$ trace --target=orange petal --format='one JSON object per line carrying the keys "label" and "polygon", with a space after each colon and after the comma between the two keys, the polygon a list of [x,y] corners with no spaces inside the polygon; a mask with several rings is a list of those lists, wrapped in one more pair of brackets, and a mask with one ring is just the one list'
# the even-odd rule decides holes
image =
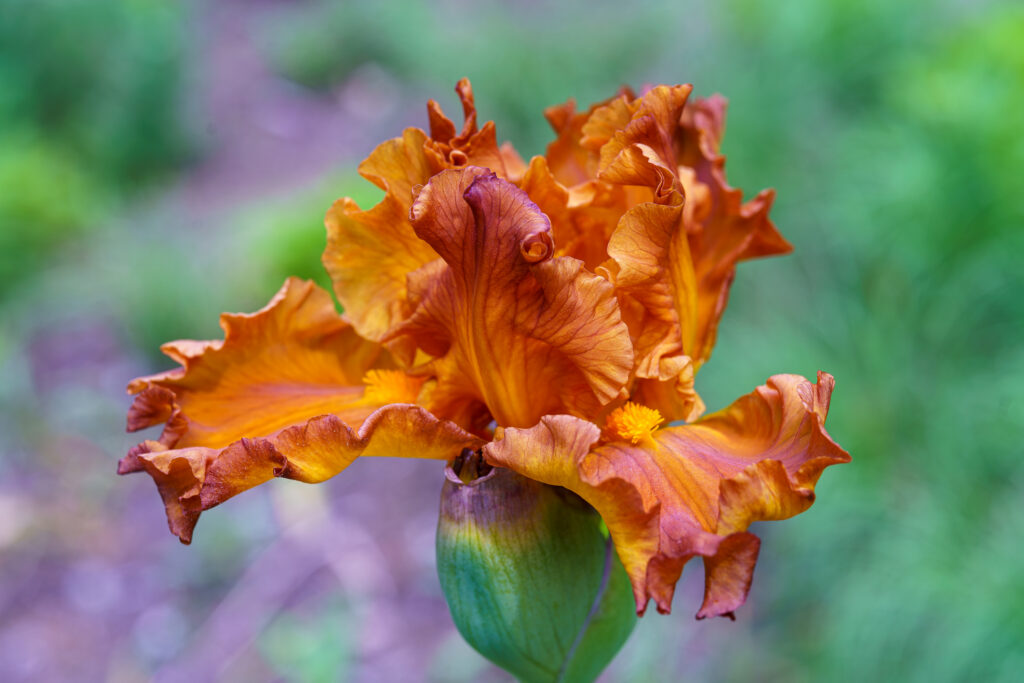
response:
{"label": "orange petal", "polygon": [[379,144],[358,167],[359,174],[369,180],[408,209],[413,202],[413,188],[426,182],[432,173],[423,149],[428,137],[421,129],[411,127],[406,129],[401,137],[391,139]]}
{"label": "orange petal", "polygon": [[[698,290],[681,205],[664,205],[648,202],[636,206],[625,213],[608,242],[608,254],[615,262],[613,278],[619,298],[627,297],[639,303],[639,307],[624,307],[636,348],[638,377],[666,381],[673,379],[662,359],[691,357],[697,344],[698,306]],[[678,375],[678,361],[673,368]]]}
{"label": "orange petal", "polygon": [[591,151],[580,144],[582,128],[596,105],[586,112],[577,113],[574,99],[563,104],[546,109],[544,114],[558,137],[548,145],[545,155],[546,160],[553,174],[566,186],[571,186],[588,181],[596,176],[597,168],[597,157]]}
{"label": "orange petal", "polygon": [[378,340],[408,316],[406,281],[408,273],[437,258],[437,254],[426,244],[417,238],[408,220],[408,213],[413,201],[413,190],[426,183],[432,172],[424,148],[428,138],[420,129],[407,128],[402,136],[382,143],[359,166],[359,173],[386,192],[383,201],[365,212],[350,198],[342,198],[333,205],[326,215],[327,244],[322,261],[331,278],[334,290],[356,330],[367,339]]}
{"label": "orange petal", "polygon": [[626,188],[597,180],[601,146],[608,142],[618,122],[623,126],[628,123],[634,96],[627,88],[617,96],[592,106],[585,113],[576,113],[574,101],[546,109],[545,115],[558,136],[548,147],[542,164],[535,156],[520,185],[551,219],[558,255],[566,255],[583,260],[587,268],[594,271],[608,259],[606,247],[610,236],[623,213],[636,201],[650,201],[654,196],[649,192],[636,193],[636,188]]}
{"label": "orange petal", "polygon": [[544,111],[545,117],[558,137],[548,145],[545,154],[551,169],[560,182],[569,187],[592,180],[597,174],[599,157],[597,153],[603,141],[596,141],[591,137],[585,136],[583,130],[595,111],[618,100],[629,103],[636,98],[633,92],[627,88],[623,88],[618,95],[605,101],[594,104],[586,112],[577,112],[575,101],[571,99],[564,104],[550,107]]}
{"label": "orange petal", "polygon": [[344,198],[334,203],[326,217],[328,240],[323,256],[323,263],[330,276],[337,296],[356,330],[367,339],[378,341],[409,316],[410,310],[407,300],[407,275],[438,257],[432,248],[416,236],[407,218],[412,196],[410,191],[409,202],[403,203],[390,193],[378,204],[368,211],[362,211],[352,199]]}
{"label": "orange petal", "polygon": [[220,317],[225,340],[208,342],[183,341],[166,344],[162,350],[182,364],[180,368],[133,380],[127,389],[137,396],[127,418],[130,432],[166,422],[160,441],[167,447],[223,447],[240,438],[265,436],[320,414],[344,414],[359,422],[378,406],[363,401],[363,375],[382,359],[380,346],[360,338],[337,312],[330,295],[310,282],[291,277],[266,307],[253,314],[226,314]]}
{"label": "orange petal", "polygon": [[[592,118],[601,121],[602,117],[611,115],[611,121],[604,127],[611,128],[620,127],[600,149],[599,177],[609,182],[628,185],[641,185],[654,188],[656,200],[663,202],[675,202],[673,195],[679,196],[682,191],[676,163],[675,136],[685,103],[692,89],[690,85],[658,86],[647,93],[630,109],[610,113],[611,106],[596,111]],[[628,122],[623,119],[629,114]]]}
{"label": "orange petal", "polygon": [[[792,250],[791,245],[781,236],[768,216],[775,194],[773,190],[765,190],[744,204],[742,191],[727,185],[724,171],[725,157],[719,151],[724,128],[725,99],[717,96],[707,99],[698,99],[684,110],[676,140],[676,157],[684,183],[688,188],[687,199],[694,205],[703,201],[707,206],[692,209],[700,215],[699,222],[688,230],[699,292],[697,338],[699,346],[692,355],[699,366],[710,357],[715,340],[718,323],[725,308],[737,263],[754,258],[787,253]],[[690,169],[689,184],[683,169]],[[696,196],[694,188],[699,188],[703,196]]]}
{"label": "orange petal", "polygon": [[506,178],[511,182],[518,183],[527,171],[527,165],[521,156],[508,141],[501,145],[499,150],[502,157],[506,173]]}
{"label": "orange petal", "polygon": [[[725,183],[724,157],[718,152],[724,130],[725,101],[718,97],[688,102],[690,86],[658,86],[639,98],[619,97],[593,108],[584,118],[568,109],[555,110],[548,115],[563,128],[557,146],[552,143],[552,170],[571,177],[576,184],[570,189],[577,201],[576,211],[587,201],[580,192],[585,178],[598,178],[605,183],[629,188],[628,203],[616,205],[620,216],[636,204],[652,200],[665,205],[676,205],[685,197],[683,216],[693,274],[691,287],[679,303],[692,313],[678,340],[697,369],[710,357],[719,320],[725,307],[736,264],[743,260],[790,251],[790,245],[779,235],[767,214],[775,194],[767,190],[745,204],[741,192]],[[643,352],[639,356],[654,364],[659,359]],[[658,336],[647,330],[648,342]]]}
{"label": "orange petal", "polygon": [[589,270],[594,271],[608,259],[607,244],[612,232],[629,202],[626,192],[621,188],[593,181],[569,189],[560,183],[551,171],[545,158],[538,156],[533,158],[519,182],[520,187],[551,221],[553,238],[558,256],[570,256],[581,260]]}
{"label": "orange petal", "polygon": [[486,122],[481,129],[477,129],[477,115],[472,88],[468,79],[462,78],[455,87],[463,108],[464,122],[462,131],[456,136],[454,123],[444,115],[439,104],[433,100],[428,101],[428,113],[431,134],[424,147],[433,174],[449,168],[459,168],[470,165],[487,168],[505,179],[509,174],[505,159],[512,161],[516,171],[522,170],[513,162],[521,160],[508,143],[499,148],[496,138],[496,129],[493,121]]}
{"label": "orange petal", "polygon": [[699,417],[705,410],[705,404],[694,388],[695,369],[691,359],[684,355],[661,357],[656,376],[649,378],[638,378],[633,393],[634,400],[657,410],[670,422],[680,420],[691,422]]}
{"label": "orange petal", "polygon": [[408,218],[415,192],[437,172],[470,164],[490,168],[503,177],[510,174],[518,178],[525,172],[525,165],[510,145],[497,146],[494,122],[487,122],[479,131],[472,90],[468,80],[464,79],[455,87],[463,106],[465,120],[462,132],[457,134],[454,123],[445,116],[436,102],[427,104],[431,136],[416,128],[407,128],[402,136],[382,143],[359,166],[359,173],[386,192],[385,197],[379,204],[364,212],[351,198],[340,199],[329,209],[325,222],[329,241],[321,259],[331,277],[335,293],[359,334],[374,341],[382,339],[408,316],[407,281],[409,274],[437,258],[437,254],[414,234]]}
{"label": "orange petal", "polygon": [[585,270],[577,259],[553,258],[549,221],[521,190],[479,167],[437,174],[422,190],[412,210],[414,229],[445,261],[441,267],[431,264],[410,278],[413,299],[419,304],[415,313],[388,341],[408,336],[427,354],[439,357],[432,369],[438,375],[429,406],[441,416],[464,412],[468,403],[484,403],[500,426],[527,426],[547,412],[594,412],[621,394],[632,364],[632,348],[609,283]]}
{"label": "orange petal", "polygon": [[757,538],[745,530],[755,520],[784,519],[805,510],[814,501],[813,487],[825,466],[849,461],[849,455],[831,439],[823,427],[834,382],[831,376],[820,372],[816,385],[797,375],[779,375],[730,406],[691,425],[658,430],[634,444],[627,440],[596,445],[601,431],[590,423],[567,416],[547,416],[533,429],[505,429],[502,439],[483,448],[487,460],[543,482],[569,488],[591,503],[604,518],[632,583],[640,613],[652,597],[661,612],[669,612],[675,585],[686,562],[696,555],[704,556],[706,577],[705,600],[697,618],[730,614],[745,601],[759,547]]}
{"label": "orange petal", "polygon": [[458,455],[462,448],[478,448],[481,441],[449,422],[441,422],[417,405],[387,405],[373,412],[356,431],[336,415],[323,415],[312,418],[266,437],[239,439],[222,448],[193,447],[169,449],[159,442],[147,441],[133,449],[119,464],[119,474],[144,471],[152,476],[164,501],[170,529],[184,543],[189,543],[200,513],[246,490],[276,477],[283,477],[309,483],[321,482],[339,473],[359,456],[386,456],[448,460]]}

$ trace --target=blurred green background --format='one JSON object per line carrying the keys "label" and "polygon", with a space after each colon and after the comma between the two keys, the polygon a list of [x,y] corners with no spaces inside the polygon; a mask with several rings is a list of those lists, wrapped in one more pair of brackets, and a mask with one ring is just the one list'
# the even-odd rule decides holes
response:
{"label": "blurred green background", "polygon": [[698,94],[723,93],[731,100],[725,148],[729,180],[750,194],[769,185],[779,190],[773,218],[797,251],[740,267],[713,359],[698,378],[698,388],[714,410],[778,372],[830,371],[838,378],[828,428],[855,460],[824,475],[814,508],[793,520],[754,529],[765,539],[751,597],[735,621],[693,622],[703,584],[699,562],[687,568],[670,617],[647,616],[605,676],[606,681],[1018,681],[1024,671],[1024,293],[1024,9],[1015,2],[646,2],[626,10],[612,2],[270,2],[167,3],[162,0],[6,0],[0,4],[0,680],[444,681],[507,680],[458,639],[440,594],[431,555],[441,474],[431,463],[361,462],[323,487],[277,481],[204,516],[193,547],[182,548],[167,530],[148,477],[114,477],[115,461],[137,438],[122,434],[127,379],[171,366],[157,351],[163,340],[218,337],[217,313],[258,309],[291,273],[322,281],[323,211],[340,195],[369,206],[377,195],[353,170],[374,145],[409,125],[425,126],[428,96],[455,113],[454,81],[471,77],[481,113],[528,158],[551,139],[541,109],[574,96],[583,104],[609,96],[622,84],[694,82]]}

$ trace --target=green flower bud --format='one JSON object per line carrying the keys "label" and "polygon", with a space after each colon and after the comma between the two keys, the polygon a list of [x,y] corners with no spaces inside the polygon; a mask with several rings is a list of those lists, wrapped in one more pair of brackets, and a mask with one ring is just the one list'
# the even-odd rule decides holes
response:
{"label": "green flower bud", "polygon": [[637,621],[630,583],[597,513],[573,493],[533,481],[504,468],[491,468],[475,454],[466,454],[448,468],[442,492],[437,541],[437,562],[441,584],[457,629],[476,650],[523,681],[593,681],[622,647]]}

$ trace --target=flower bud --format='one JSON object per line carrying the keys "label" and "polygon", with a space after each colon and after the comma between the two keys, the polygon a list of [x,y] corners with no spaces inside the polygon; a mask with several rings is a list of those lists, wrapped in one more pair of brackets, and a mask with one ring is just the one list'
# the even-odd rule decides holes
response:
{"label": "flower bud", "polygon": [[467,452],[448,468],[442,492],[437,540],[437,561],[440,581],[454,621],[461,634],[481,654],[524,681],[593,681],[625,643],[636,622],[631,586],[598,515],[586,503],[568,491],[536,482],[503,468],[492,468],[481,460],[478,453]]}

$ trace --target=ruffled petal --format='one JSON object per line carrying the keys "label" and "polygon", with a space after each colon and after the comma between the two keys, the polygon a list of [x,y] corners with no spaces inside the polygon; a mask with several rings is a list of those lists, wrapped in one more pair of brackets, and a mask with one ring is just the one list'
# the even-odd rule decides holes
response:
{"label": "ruffled petal", "polygon": [[251,315],[222,315],[225,340],[204,342],[186,341],[165,345],[164,351],[183,367],[132,381],[128,389],[137,395],[128,417],[129,431],[166,423],[159,441],[146,440],[131,450],[118,466],[121,474],[144,471],[152,476],[164,501],[171,530],[187,544],[200,512],[271,478],[281,476],[307,482],[320,482],[338,473],[360,454],[451,459],[465,447],[480,445],[478,438],[414,405],[425,381],[390,368],[390,357],[376,344],[361,338],[337,312],[329,294],[313,284],[292,277],[265,308]]}
{"label": "ruffled petal", "polygon": [[424,352],[437,358],[431,369],[438,378],[428,406],[440,416],[466,412],[469,403],[485,404],[500,426],[528,426],[548,412],[591,413],[621,395],[632,365],[632,348],[610,285],[603,279],[585,271],[577,259],[554,257],[549,221],[521,190],[484,169],[474,167],[437,174],[422,190],[412,210],[414,229],[444,260],[442,267],[431,264],[410,277],[411,296],[419,308],[386,342],[409,338]]}
{"label": "ruffled petal", "polygon": [[598,180],[601,149],[621,126],[628,124],[635,96],[628,88],[624,88],[617,96],[593,105],[584,113],[577,113],[574,101],[545,110],[545,115],[558,137],[549,145],[544,157],[533,159],[520,185],[551,219],[557,254],[580,258],[589,270],[595,271],[608,260],[607,246],[609,238],[623,214],[635,203],[652,200],[653,194],[645,188],[624,186]]}
{"label": "ruffled petal", "polygon": [[701,347],[693,353],[698,365],[710,357],[715,340],[718,323],[725,308],[736,265],[741,261],[791,252],[792,247],[779,233],[768,215],[775,196],[774,190],[764,190],[747,202],[743,202],[742,190],[729,186],[725,178],[725,156],[719,152],[724,132],[726,101],[721,96],[699,99],[683,111],[676,143],[676,157],[681,175],[687,188],[687,196],[699,218],[689,233],[699,291],[699,317],[697,337]]}
{"label": "ruffled petal", "polygon": [[341,198],[330,208],[325,219],[328,241],[322,260],[332,280],[334,291],[359,335],[378,342],[408,317],[411,311],[407,299],[407,279],[409,274],[438,257],[431,247],[416,237],[408,218],[415,192],[440,170],[474,165],[489,168],[501,177],[512,176],[518,179],[525,171],[525,164],[509,144],[498,147],[494,123],[489,121],[479,130],[472,89],[467,79],[463,79],[455,86],[464,110],[464,125],[460,133],[433,99],[428,103],[429,135],[417,128],[407,128],[402,136],[382,143],[359,166],[360,174],[386,192],[379,205],[364,211],[350,198]]}
{"label": "ruffled petal", "polygon": [[377,341],[408,316],[406,280],[409,273],[437,258],[437,254],[416,236],[408,220],[408,213],[413,201],[413,189],[427,182],[433,171],[424,149],[429,137],[419,129],[407,128],[402,136],[382,143],[359,166],[360,174],[385,191],[385,197],[375,207],[364,211],[348,196],[336,201],[326,215],[327,244],[321,260],[331,278],[334,290],[350,321],[362,337]]}
{"label": "ruffled petal", "polygon": [[[724,158],[719,151],[724,128],[725,100],[719,97],[689,101],[691,86],[657,86],[640,97],[620,96],[594,107],[584,116],[565,106],[547,112],[560,137],[549,149],[553,173],[569,187],[576,215],[586,206],[597,206],[587,198],[601,198],[604,208],[619,211],[605,231],[620,230],[619,217],[647,201],[670,207],[682,203],[682,233],[689,244],[689,282],[684,289],[675,288],[672,295],[681,297],[676,306],[688,309],[690,318],[682,320],[677,340],[697,370],[709,358],[714,344],[718,322],[726,305],[737,262],[790,251],[790,246],[778,233],[767,215],[775,193],[766,190],[744,204],[741,191],[727,186],[724,173]],[[625,189],[625,194],[612,195],[586,187],[587,180]],[[661,356],[640,352],[640,362],[654,368]],[[666,254],[657,255],[652,251],[638,256],[673,264]],[[671,340],[648,329],[647,342]],[[609,244],[609,255],[625,266],[623,250],[613,255],[613,245]],[[656,308],[649,313],[656,321],[664,316]]]}
{"label": "ruffled petal", "polygon": [[331,278],[335,292],[354,328],[365,338],[378,341],[409,316],[410,308],[407,299],[407,275],[438,257],[432,248],[416,236],[408,220],[408,211],[411,204],[411,188],[408,201],[402,203],[391,193],[369,211],[362,211],[354,201],[346,197],[334,203],[326,217],[328,243],[323,255],[323,263]]}
{"label": "ruffled petal", "polygon": [[603,271],[615,285],[625,319],[633,337],[636,355],[636,370],[642,402],[661,411],[669,420],[694,420],[704,407],[693,389],[694,364],[691,356],[697,350],[698,305],[698,289],[684,221],[683,205],[665,205],[647,202],[635,206],[625,213],[608,242],[608,255],[612,260]]}
{"label": "ruffled petal", "polygon": [[511,161],[516,171],[521,170],[515,162],[521,160],[508,143],[499,148],[496,137],[496,129],[493,121],[486,122],[481,129],[477,127],[477,115],[472,88],[468,79],[462,78],[455,87],[463,109],[464,121],[462,131],[456,135],[454,123],[444,115],[439,104],[433,100],[428,101],[428,114],[430,125],[430,137],[424,148],[433,174],[452,168],[460,168],[470,165],[487,168],[504,179],[509,176],[506,160]]}
{"label": "ruffled petal", "polygon": [[679,180],[676,159],[676,134],[686,101],[693,88],[689,85],[656,86],[640,99],[628,104],[613,103],[596,111],[591,119],[601,123],[600,129],[614,130],[609,139],[600,149],[599,178],[617,184],[646,186],[654,189],[654,198],[661,203],[680,203],[682,199],[682,187]]}
{"label": "ruffled petal", "polygon": [[468,79],[461,79],[455,88],[463,108],[464,120],[462,131],[457,133],[455,124],[446,116],[437,102],[431,99],[427,104],[429,134],[417,128],[407,128],[400,137],[381,143],[359,167],[360,174],[407,206],[412,204],[414,187],[424,184],[431,176],[442,170],[470,165],[486,167],[502,177],[525,171],[525,163],[508,142],[499,147],[496,141],[496,130],[493,122],[486,122],[481,129],[477,125],[477,115],[472,88]]}
{"label": "ruffled petal", "polygon": [[602,102],[596,103],[583,112],[576,112],[576,102],[571,99],[565,103],[547,108],[544,112],[545,117],[556,134],[557,138],[548,145],[545,156],[553,173],[561,183],[568,187],[587,182],[595,178],[597,174],[599,157],[597,153],[607,139],[594,138],[593,134],[602,134],[592,125],[589,131],[592,135],[585,134],[584,129],[596,110],[617,101],[630,102],[635,99],[634,93],[627,87],[623,87],[617,95]]}
{"label": "ruffled petal", "polygon": [[552,233],[557,256],[569,256],[583,261],[588,270],[595,271],[608,260],[607,245],[613,230],[630,201],[628,194],[624,189],[594,180],[569,189],[556,179],[544,157],[537,156],[533,158],[519,182],[520,187],[551,221]]}
{"label": "ruffled petal", "polygon": [[431,169],[423,149],[429,137],[421,130],[412,126],[404,130],[402,136],[388,140],[378,145],[358,167],[358,173],[406,207],[406,212],[413,201],[413,188],[425,182],[431,176]]}
{"label": "ruffled petal", "polygon": [[481,441],[449,422],[440,421],[418,406],[394,404],[377,409],[356,429],[334,414],[315,417],[266,437],[239,439],[222,448],[191,447],[169,449],[161,442],[147,441],[134,448],[119,464],[119,474],[144,471],[152,476],[165,504],[170,530],[184,543],[189,543],[200,513],[277,476],[310,483],[321,482],[339,473],[359,456],[379,456],[451,460],[465,448],[478,448]]}
{"label": "ruffled petal", "polygon": [[849,461],[849,455],[830,438],[823,426],[834,381],[830,375],[819,373],[817,385],[795,375],[778,375],[731,406],[687,426],[662,429],[636,442],[613,440],[598,444],[601,432],[595,425],[569,416],[547,416],[533,429],[505,429],[501,440],[484,447],[486,460],[546,483],[571,489],[592,504],[604,518],[633,585],[639,613],[653,597],[661,612],[669,612],[675,585],[686,562],[697,554],[705,558],[705,600],[697,617],[728,616],[746,600],[760,541],[745,530],[752,521],[787,518],[808,508],[814,499],[813,487],[825,466]]}
{"label": "ruffled petal", "polygon": [[163,351],[183,365],[177,369],[133,380],[127,390],[137,396],[128,414],[128,430],[134,431],[166,422],[160,441],[165,447],[223,447],[240,438],[265,436],[318,415],[336,413],[358,423],[379,406],[364,400],[363,378],[367,370],[387,360],[379,346],[360,338],[336,310],[330,295],[312,283],[291,277],[266,307],[253,314],[226,314],[220,317],[225,340],[204,342],[182,341],[164,345]]}
{"label": "ruffled petal", "polygon": [[704,413],[705,405],[695,388],[695,368],[691,359],[686,355],[663,356],[658,363],[657,376],[637,379],[632,395],[635,401],[658,410],[668,423],[680,420],[691,422]]}

